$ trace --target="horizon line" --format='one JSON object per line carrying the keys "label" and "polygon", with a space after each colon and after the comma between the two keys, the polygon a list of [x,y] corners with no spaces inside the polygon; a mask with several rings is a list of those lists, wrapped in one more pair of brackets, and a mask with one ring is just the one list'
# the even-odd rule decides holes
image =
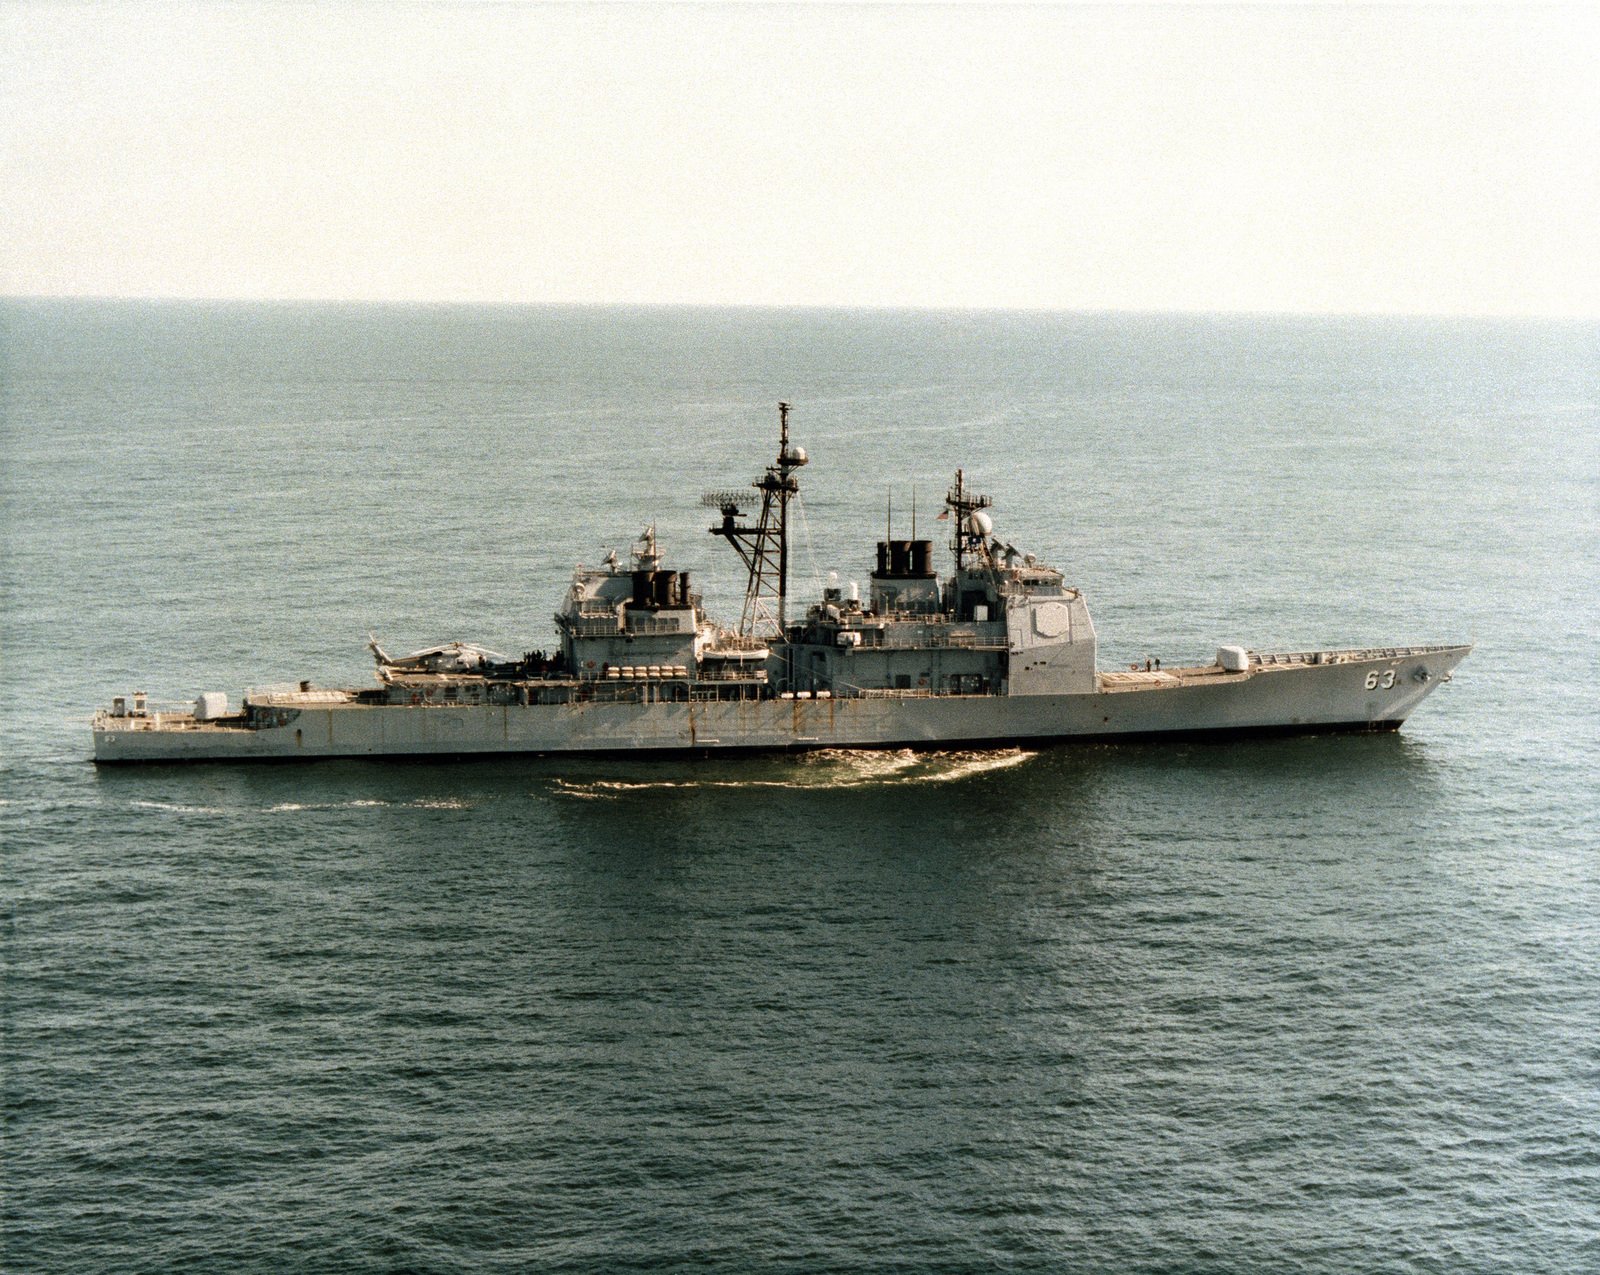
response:
{"label": "horizon line", "polygon": [[1600,321],[1600,308],[1592,312],[1556,311],[1429,310],[1308,308],[1284,309],[1257,307],[1132,307],[1071,305],[931,304],[927,303],[638,300],[548,300],[418,297],[267,296],[234,294],[92,293],[16,293],[0,291],[0,302],[116,302],[162,304],[218,304],[384,306],[479,308],[748,310],[761,311],[857,311],[899,313],[1217,317],[1350,318],[1529,320],[1588,322]]}

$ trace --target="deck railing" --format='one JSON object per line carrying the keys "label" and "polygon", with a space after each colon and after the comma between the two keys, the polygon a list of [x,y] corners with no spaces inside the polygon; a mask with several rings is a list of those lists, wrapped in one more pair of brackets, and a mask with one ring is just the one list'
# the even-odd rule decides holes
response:
{"label": "deck railing", "polygon": [[1261,666],[1308,665],[1336,664],[1378,659],[1393,659],[1430,654],[1450,648],[1441,646],[1402,646],[1404,647],[1358,648],[1314,651],[1266,653],[1251,651],[1249,655],[1251,664]]}

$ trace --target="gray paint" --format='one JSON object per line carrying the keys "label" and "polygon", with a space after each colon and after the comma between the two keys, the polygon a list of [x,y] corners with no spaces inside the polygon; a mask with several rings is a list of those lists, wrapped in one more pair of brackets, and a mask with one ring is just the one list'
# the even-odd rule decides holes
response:
{"label": "gray paint", "polygon": [[247,696],[243,712],[202,722],[193,713],[101,712],[94,721],[95,758],[107,761],[535,752],[775,750],[1001,744],[1194,732],[1392,728],[1449,674],[1470,648],[1449,646],[1252,656],[1243,672],[1217,665],[1148,674],[1096,671],[1097,638],[1085,599],[1055,571],[993,538],[987,499],[966,492],[959,473],[947,501],[958,566],[942,581],[932,572],[932,542],[883,542],[866,606],[833,587],[771,642],[723,628],[706,617],[685,576],[664,568],[653,527],[640,536],[626,568],[612,555],[601,568],[578,568],[554,620],[561,640],[558,662],[503,661],[460,643],[392,660],[374,643],[380,686],[376,691],[300,690]]}

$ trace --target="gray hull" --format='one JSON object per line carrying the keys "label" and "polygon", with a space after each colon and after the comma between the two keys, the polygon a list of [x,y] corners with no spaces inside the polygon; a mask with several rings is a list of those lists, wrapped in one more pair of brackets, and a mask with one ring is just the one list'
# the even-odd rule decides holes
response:
{"label": "gray hull", "polygon": [[1092,740],[1395,729],[1471,650],[1467,645],[1262,656],[1249,670],[1230,674],[1211,667],[1164,674],[1107,674],[1094,693],[1058,695],[880,695],[858,698],[785,698],[648,703],[493,704],[462,706],[307,702],[283,708],[278,725],[255,728],[229,722],[199,722],[187,714],[157,714],[142,718],[98,716],[94,724],[95,760],[100,763],[495,754],[654,754],[833,749],[994,747]]}

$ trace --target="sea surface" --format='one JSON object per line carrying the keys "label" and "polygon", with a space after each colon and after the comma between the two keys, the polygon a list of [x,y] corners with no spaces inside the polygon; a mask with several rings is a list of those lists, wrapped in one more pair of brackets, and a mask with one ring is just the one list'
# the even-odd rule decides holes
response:
{"label": "sea surface", "polygon": [[[59,302],[0,302],[0,834],[3,838],[1,1266],[6,1272],[328,1271],[1600,1272],[1600,324],[1578,322],[897,312]],[[1468,640],[1477,650],[1396,736],[737,761],[531,760],[97,769],[88,761],[91,710],[137,688],[162,701],[277,682],[368,683],[368,632],[398,651],[458,637],[512,653],[546,645],[567,574],[655,524],[667,555],[732,619],[743,587],[699,495],[751,480],[774,453],[778,399],[810,456],[796,554],[800,593],[866,576],[883,527],[943,538],[933,518],[956,466],[993,498],[998,535],[1062,568],[1094,608],[1104,663],[1208,661],[1222,642],[1275,649]]]}

